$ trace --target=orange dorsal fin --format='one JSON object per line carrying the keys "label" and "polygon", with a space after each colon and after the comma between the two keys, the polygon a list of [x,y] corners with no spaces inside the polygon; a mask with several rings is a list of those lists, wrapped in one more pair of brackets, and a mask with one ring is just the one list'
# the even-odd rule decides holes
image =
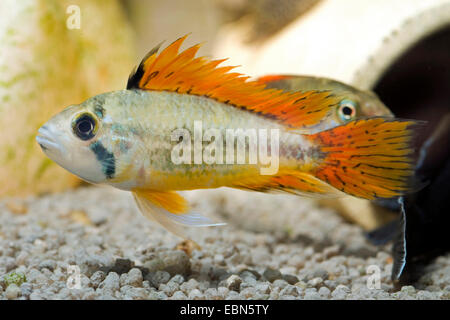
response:
{"label": "orange dorsal fin", "polygon": [[279,81],[293,78],[293,76],[287,75],[277,75],[273,74],[275,75],[268,75],[260,77],[257,80],[258,82],[266,84]]}
{"label": "orange dorsal fin", "polygon": [[207,97],[234,107],[241,108],[278,121],[291,128],[303,128],[317,124],[329,114],[341,99],[327,91],[286,92],[278,89],[265,89],[266,85],[258,81],[248,81],[248,77],[238,73],[230,72],[234,67],[219,67],[219,64],[227,59],[211,60],[205,57],[194,57],[201,45],[196,45],[179,53],[179,49],[187,35],[174,42],[158,54],[158,48],[153,49],[144,59],[135,72],[130,75],[126,89],[134,89],[176,92],[182,94],[189,94]]}

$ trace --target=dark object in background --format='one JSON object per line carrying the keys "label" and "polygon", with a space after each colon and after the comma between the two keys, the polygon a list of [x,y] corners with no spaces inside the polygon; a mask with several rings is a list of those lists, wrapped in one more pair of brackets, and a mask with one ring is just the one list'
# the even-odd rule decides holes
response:
{"label": "dark object in background", "polygon": [[[450,225],[450,64],[450,28],[446,28],[423,40],[411,49],[393,65],[378,83],[374,91],[378,94],[380,98],[393,112],[397,117],[424,120],[428,122],[426,128],[417,138],[416,150],[420,150],[416,173],[418,178],[429,183],[426,187],[416,193],[403,197],[401,209],[396,199],[380,205],[403,211],[398,228],[398,234],[393,247],[394,263],[392,278],[397,285],[413,284],[420,277],[422,268],[434,258],[450,250],[450,238],[447,230]],[[369,236],[376,240],[382,238],[378,232],[384,232],[390,228],[387,226]]]}
{"label": "dark object in background", "polygon": [[393,248],[394,256],[394,264],[392,278],[400,285],[416,282],[422,273],[421,269],[433,258],[450,250],[450,244],[448,230],[450,223],[450,203],[448,199],[450,195],[450,142],[450,113],[448,113],[441,122],[435,132],[424,144],[421,150],[424,157],[420,159],[417,170],[417,176],[421,179],[431,177],[430,184],[419,192],[403,197],[402,216],[399,232]]}
{"label": "dark object in background", "polygon": [[247,37],[247,42],[252,43],[252,42],[263,41],[272,36],[294,21],[321,1],[319,0],[239,0],[235,1],[223,0],[217,0],[225,21],[229,22],[237,21],[245,17],[249,20],[251,28]]}

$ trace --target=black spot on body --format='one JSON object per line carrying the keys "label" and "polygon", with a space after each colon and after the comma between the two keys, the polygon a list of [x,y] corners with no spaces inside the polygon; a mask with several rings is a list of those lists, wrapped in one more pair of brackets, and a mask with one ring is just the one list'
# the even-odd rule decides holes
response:
{"label": "black spot on body", "polygon": [[101,142],[97,141],[98,142],[95,142],[90,145],[90,149],[93,151],[96,156],[97,160],[101,163],[102,169],[103,172],[108,179],[110,179],[114,177],[115,171],[115,159],[114,155],[105,148]]}

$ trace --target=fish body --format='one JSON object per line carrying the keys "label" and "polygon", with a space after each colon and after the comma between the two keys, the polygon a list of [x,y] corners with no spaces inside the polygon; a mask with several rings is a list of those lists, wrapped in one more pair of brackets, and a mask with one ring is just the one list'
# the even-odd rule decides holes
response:
{"label": "fish body", "polygon": [[[98,116],[99,125],[97,141],[89,146],[100,165],[102,174],[83,176],[82,172],[74,172],[90,183],[104,182],[120,189],[129,190],[136,188],[160,190],[187,190],[203,188],[231,187],[235,181],[246,179],[259,175],[261,167],[268,167],[257,161],[256,163],[226,164],[227,150],[226,139],[221,142],[223,153],[222,161],[207,165],[195,163],[193,154],[189,163],[174,164],[172,158],[173,149],[180,142],[171,140],[172,133],[181,128],[194,133],[195,122],[201,119],[201,128],[203,132],[214,130],[225,138],[228,131],[234,132],[243,128],[258,130],[282,130],[279,134],[279,143],[282,147],[279,154],[279,165],[285,170],[297,170],[303,166],[310,166],[317,162],[320,154],[313,151],[317,148],[302,135],[284,130],[283,126],[266,118],[235,108],[231,108],[225,104],[205,97],[167,92],[158,92],[138,90],[122,90],[99,95],[69,110],[75,113],[89,112]],[[236,155],[238,146],[234,142],[231,154]],[[249,155],[249,144],[245,144],[244,149],[247,159]],[[192,149],[196,142],[195,135],[190,135]],[[201,145],[205,144],[204,137],[200,136]],[[72,163],[67,163],[66,168],[70,171]],[[120,163],[114,160],[114,166],[110,159],[121,159]],[[106,109],[102,106],[113,106]]]}
{"label": "fish body", "polygon": [[265,192],[279,192],[326,197],[347,194],[368,199],[387,198],[409,192],[412,164],[410,143],[414,121],[385,118],[362,119],[333,127],[328,121],[345,97],[326,91],[316,90],[293,92],[267,88],[261,81],[247,81],[247,77],[229,72],[233,67],[218,67],[223,60],[210,60],[195,57],[198,45],[178,53],[184,37],[174,42],[158,55],[158,48],[151,51],[129,78],[127,89],[106,93],[93,97],[78,105],[71,106],[55,116],[40,128],[37,141],[49,157],[71,172],[91,183],[106,184],[132,192],[139,208],[145,216],[156,221],[177,235],[184,236],[183,226],[209,226],[218,224],[206,217],[191,211],[190,204],[175,191],[205,188],[228,187]]}

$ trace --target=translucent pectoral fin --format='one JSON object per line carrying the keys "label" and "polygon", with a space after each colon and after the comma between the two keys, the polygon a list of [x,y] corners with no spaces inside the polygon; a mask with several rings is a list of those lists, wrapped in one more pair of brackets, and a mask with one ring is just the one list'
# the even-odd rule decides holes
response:
{"label": "translucent pectoral fin", "polygon": [[225,225],[225,223],[217,223],[209,218],[198,213],[191,212],[188,202],[181,196],[177,193],[172,191],[164,191],[166,192],[143,190],[133,190],[133,195],[140,210],[145,217],[155,221],[171,232],[183,238],[188,238],[183,227],[204,227]]}

